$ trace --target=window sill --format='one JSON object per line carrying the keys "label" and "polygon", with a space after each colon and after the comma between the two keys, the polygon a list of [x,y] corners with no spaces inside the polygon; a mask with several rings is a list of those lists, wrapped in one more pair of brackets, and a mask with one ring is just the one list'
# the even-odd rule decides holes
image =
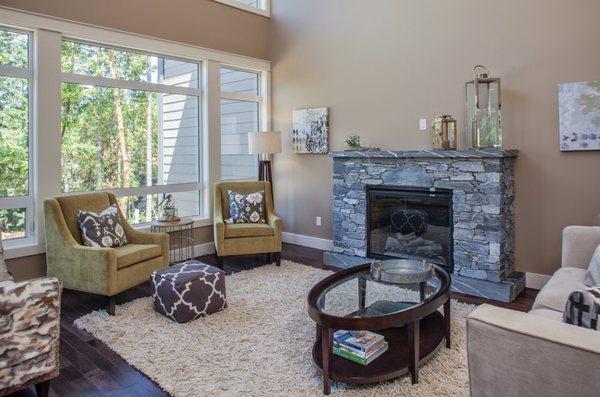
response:
{"label": "window sill", "polygon": [[[20,244],[10,244],[4,241],[4,250],[5,248],[4,257],[6,259],[11,259],[35,255],[44,254],[45,252],[45,247],[43,244],[39,244],[24,242]],[[199,217],[191,217],[194,221],[193,227],[195,228],[209,226],[213,224],[212,219]],[[150,223],[145,223],[143,224],[133,225],[133,229],[141,231],[150,231]]]}
{"label": "window sill", "polygon": [[10,259],[23,257],[42,254],[45,253],[45,246],[42,244],[38,244],[29,242],[25,242],[20,244],[10,244],[6,242],[3,242],[4,246],[4,259]]}
{"label": "window sill", "polygon": [[214,0],[214,1],[233,7],[249,12],[260,15],[265,17],[270,18],[271,15],[269,10],[262,9],[246,5],[235,0]]}

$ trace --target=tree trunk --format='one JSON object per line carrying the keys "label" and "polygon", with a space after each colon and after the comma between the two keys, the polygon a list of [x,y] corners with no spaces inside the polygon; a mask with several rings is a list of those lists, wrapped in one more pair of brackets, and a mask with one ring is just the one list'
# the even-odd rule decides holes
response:
{"label": "tree trunk", "polygon": [[[113,88],[113,99],[115,107],[115,111],[117,120],[117,127],[119,151],[122,165],[122,187],[130,187],[131,166],[127,151],[123,113],[120,94],[118,88]],[[111,77],[117,79],[116,71],[114,51],[111,49],[109,52],[109,69]]]}

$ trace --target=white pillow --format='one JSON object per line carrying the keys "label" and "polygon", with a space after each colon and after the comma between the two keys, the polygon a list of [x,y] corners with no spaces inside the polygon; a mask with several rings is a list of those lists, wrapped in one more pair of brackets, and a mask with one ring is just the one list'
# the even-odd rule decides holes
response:
{"label": "white pillow", "polygon": [[598,245],[594,252],[587,270],[586,275],[584,282],[587,286],[595,286],[600,285],[600,245]]}
{"label": "white pillow", "polygon": [[[4,260],[4,251],[2,243],[2,239],[1,232],[0,233],[0,282],[9,281],[13,281],[13,278],[8,271],[6,264]],[[0,222],[0,229],[2,228],[2,224]]]}

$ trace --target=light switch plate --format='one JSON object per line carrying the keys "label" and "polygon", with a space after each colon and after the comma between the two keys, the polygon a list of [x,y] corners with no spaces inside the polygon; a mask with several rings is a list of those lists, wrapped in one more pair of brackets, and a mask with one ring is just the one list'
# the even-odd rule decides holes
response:
{"label": "light switch plate", "polygon": [[318,216],[316,218],[316,226],[321,226],[321,218],[322,217]]}
{"label": "light switch plate", "polygon": [[422,131],[427,129],[427,123],[426,119],[420,119],[419,122],[419,127]]}

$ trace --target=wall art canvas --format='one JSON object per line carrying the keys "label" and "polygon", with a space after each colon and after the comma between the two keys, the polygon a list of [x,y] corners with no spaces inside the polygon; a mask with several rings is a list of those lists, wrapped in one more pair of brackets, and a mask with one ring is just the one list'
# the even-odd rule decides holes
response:
{"label": "wall art canvas", "polygon": [[560,151],[571,151],[600,150],[600,80],[593,81],[559,84],[558,88],[559,108],[559,127]]}
{"label": "wall art canvas", "polygon": [[328,153],[328,141],[329,125],[328,108],[323,107],[321,108],[307,108],[294,110],[293,115],[293,132],[292,136],[294,153]]}

